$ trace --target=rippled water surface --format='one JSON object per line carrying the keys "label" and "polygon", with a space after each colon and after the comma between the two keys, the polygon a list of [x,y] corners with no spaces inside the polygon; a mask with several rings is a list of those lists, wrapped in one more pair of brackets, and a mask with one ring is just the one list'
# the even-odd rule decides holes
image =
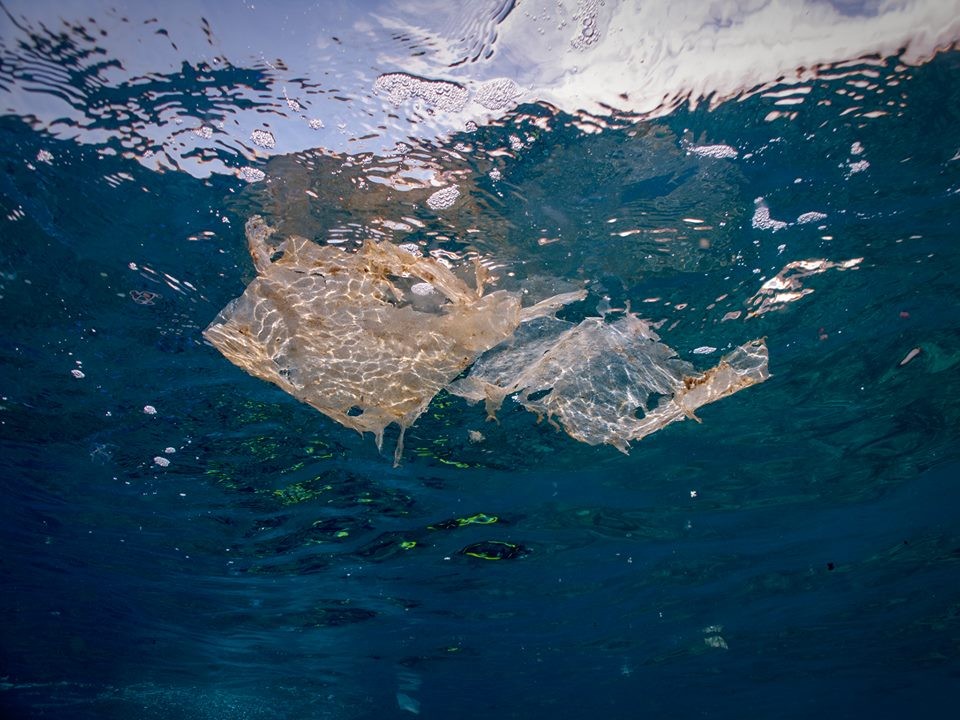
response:
{"label": "rippled water surface", "polygon": [[[955,0],[884,2],[471,2],[185,3],[5,2],[0,2],[0,538],[0,706],[10,718],[375,718],[898,717],[949,714],[960,672],[960,410],[960,249],[960,7]],[[492,423],[482,406],[441,389],[409,428],[395,466],[398,426],[388,426],[382,446],[229,362],[201,333],[257,277],[243,227],[256,214],[283,236],[357,253],[365,242],[391,243],[531,303],[557,293],[583,292],[558,312],[563,320],[638,318],[701,373],[738,345],[764,337],[771,376],[619,450],[577,441],[556,418],[540,419],[508,395]],[[583,371],[584,403],[626,389]],[[422,286],[410,306],[438,313]]]}

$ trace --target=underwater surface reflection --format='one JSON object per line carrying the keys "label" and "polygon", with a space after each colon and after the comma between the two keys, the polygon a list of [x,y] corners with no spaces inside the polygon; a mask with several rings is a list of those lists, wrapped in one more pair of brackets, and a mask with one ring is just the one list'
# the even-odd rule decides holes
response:
{"label": "underwater surface reflection", "polygon": [[139,718],[595,717],[897,717],[952,707],[960,629],[958,494],[960,363],[956,227],[960,209],[960,14],[958,2],[626,3],[596,1],[372,2],[122,5],[85,1],[49,4],[0,2],[0,458],[2,557],[0,703],[6,717]]}

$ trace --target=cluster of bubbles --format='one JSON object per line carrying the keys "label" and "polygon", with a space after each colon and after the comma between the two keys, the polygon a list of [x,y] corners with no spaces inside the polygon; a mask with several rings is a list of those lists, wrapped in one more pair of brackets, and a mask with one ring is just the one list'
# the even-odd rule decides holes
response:
{"label": "cluster of bubbles", "polygon": [[275,147],[276,143],[274,136],[268,131],[260,129],[256,129],[251,132],[250,138],[253,143],[258,146],[267,149],[272,149]]}
{"label": "cluster of bubbles", "polygon": [[[419,99],[426,103],[430,108],[450,112],[458,112],[464,109],[470,99],[470,93],[466,87],[456,83],[440,80],[433,80],[404,73],[388,73],[378,77],[373,86],[374,91],[379,94],[384,94],[392,104],[399,105],[411,99]],[[495,111],[507,109],[516,104],[517,100],[526,91],[510,78],[496,78],[481,83],[476,89],[473,95],[473,101],[488,110]]]}
{"label": "cluster of bubbles", "polygon": [[264,171],[248,166],[241,168],[238,172],[238,176],[243,180],[250,183],[258,182],[264,180],[266,176]]}
{"label": "cluster of bubbles", "polygon": [[511,107],[523,92],[522,88],[509,78],[498,78],[484,83],[477,88],[473,99],[480,105],[490,110],[501,110]]}
{"label": "cluster of bubbles", "polygon": [[452,206],[460,196],[460,191],[457,185],[453,185],[439,189],[427,198],[427,206],[434,210],[441,210],[446,209]]}
{"label": "cluster of bubbles", "polygon": [[577,50],[584,50],[596,44],[600,38],[600,34],[597,22],[598,9],[604,4],[602,0],[581,0],[580,9],[574,19],[580,20],[580,31],[571,42],[572,47]]}
{"label": "cluster of bubbles", "polygon": [[411,98],[421,99],[431,107],[450,112],[458,112],[464,108],[468,100],[468,91],[461,85],[449,82],[428,80],[404,73],[388,73],[378,77],[374,84],[375,92],[385,94],[391,103],[399,105]]}
{"label": "cluster of bubbles", "polygon": [[708,157],[720,159],[732,159],[738,157],[738,151],[734,148],[728,145],[720,144],[704,145],[698,146],[694,145],[690,145],[686,148],[688,152],[699,157]]}

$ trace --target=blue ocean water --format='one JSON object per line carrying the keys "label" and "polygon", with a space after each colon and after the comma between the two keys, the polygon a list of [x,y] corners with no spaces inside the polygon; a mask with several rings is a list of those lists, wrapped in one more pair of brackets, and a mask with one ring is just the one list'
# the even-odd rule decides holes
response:
{"label": "blue ocean water", "polygon": [[[682,90],[656,112],[634,107],[630,77],[613,78],[614,94],[565,94],[519,67],[509,104],[444,105],[445,99],[489,77],[461,69],[519,61],[523,47],[508,44],[533,4],[492,2],[447,33],[430,29],[441,4],[326,4],[309,12],[295,3],[233,12],[174,3],[155,18],[144,9],[80,2],[55,9],[5,2],[0,37],[0,398],[1,567],[0,702],[6,717],[108,718],[671,717],[898,717],[949,713],[960,674],[960,408],[960,249],[960,52],[947,46],[908,62],[910,27],[902,48],[830,58],[806,74],[747,77],[742,89]],[[227,361],[200,333],[255,276],[242,227],[256,213],[286,233],[354,251],[362,239],[411,244],[454,265],[480,257],[506,289],[586,287],[587,299],[560,312],[572,321],[626,305],[655,325],[663,341],[704,371],[740,342],[765,337],[772,376],[634,444],[629,454],[580,442],[507,399],[497,419],[442,390],[407,433],[400,464],[392,464],[397,428],[389,428],[383,448]],[[593,62],[592,29],[616,37],[615,3],[574,3],[567,19],[579,32],[563,51]],[[839,15],[865,24],[884,7],[839,2]],[[404,71],[411,97],[384,98],[382,77]],[[432,192],[453,185],[460,194],[449,208],[429,205]],[[454,59],[428,75],[422,63],[445,52]]]}

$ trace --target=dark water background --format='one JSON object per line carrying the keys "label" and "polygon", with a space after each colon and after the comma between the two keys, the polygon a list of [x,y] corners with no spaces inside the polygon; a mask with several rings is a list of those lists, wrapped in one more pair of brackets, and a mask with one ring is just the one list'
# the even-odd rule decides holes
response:
{"label": "dark water background", "polygon": [[[408,141],[417,153],[461,174],[464,202],[439,219],[416,201],[382,192],[350,200],[364,174],[358,154],[294,152],[256,159],[268,181],[249,184],[229,174],[152,169],[136,159],[151,143],[118,108],[156,120],[169,104],[209,124],[247,102],[270,116],[278,98],[269,67],[225,65],[211,75],[191,66],[150,78],[158,94],[106,82],[106,70],[53,77],[44,89],[71,88],[103,140],[81,142],[23,112],[0,116],[0,394],[0,574],[0,701],[6,717],[159,718],[551,717],[946,717],[960,681],[960,447],[958,443],[960,134],[960,53],[948,52],[917,68],[883,60],[878,73],[897,82],[898,112],[868,120],[843,110],[845,79],[818,81],[792,121],[766,122],[774,100],[761,95],[586,134],[563,111],[527,104],[474,132]],[[467,227],[482,229],[469,247],[498,257],[522,276],[591,280],[591,300],[631,301],[685,358],[701,344],[722,348],[765,335],[773,378],[698,412],[704,423],[680,422],[635,445],[630,455],[582,445],[508,403],[499,425],[483,423],[483,410],[442,394],[408,434],[404,463],[393,469],[389,453],[233,366],[202,340],[200,332],[253,275],[241,231],[252,212],[315,238],[369,233],[373,218],[419,213],[430,246],[463,249]],[[790,260],[864,258],[857,270],[827,272],[803,280],[815,293],[759,317],[721,322]],[[53,65],[87,67],[82,32],[6,44],[1,82],[40,85]],[[681,228],[667,244],[609,235],[609,217]],[[784,221],[815,210],[827,219],[772,232],[752,224],[758,197]],[[525,147],[501,164],[502,182],[489,180],[490,159],[460,147],[507,147],[514,134]],[[226,140],[196,152],[202,163],[248,164],[238,146]],[[683,234],[680,217],[721,218],[706,249]],[[738,149],[738,159],[700,157],[684,148],[715,141]],[[485,560],[462,552],[505,549],[510,542],[517,556]],[[309,185],[321,195],[311,206],[297,200]]]}

